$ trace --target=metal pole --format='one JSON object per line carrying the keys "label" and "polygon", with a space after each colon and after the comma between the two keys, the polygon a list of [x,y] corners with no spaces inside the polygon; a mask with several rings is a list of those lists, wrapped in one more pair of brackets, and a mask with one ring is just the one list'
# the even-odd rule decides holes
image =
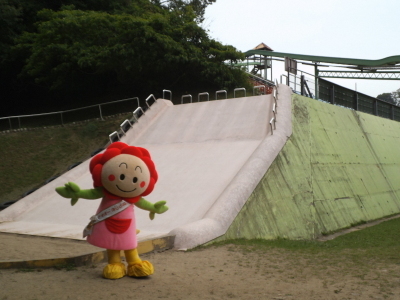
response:
{"label": "metal pole", "polygon": [[11,131],[12,129],[12,127],[11,118],[7,118],[9,119],[10,129]]}
{"label": "metal pole", "polygon": [[290,86],[290,77],[289,79],[290,75],[288,70],[287,75],[287,86],[291,87]]}
{"label": "metal pole", "polygon": [[270,59],[271,65],[271,66],[270,70],[271,68],[270,72],[271,78],[270,76],[271,80],[272,81],[273,81],[273,77],[272,64],[272,55],[271,57],[271,61]]}
{"label": "metal pole", "polygon": [[358,101],[359,103],[358,98],[358,94],[359,93],[355,92],[355,96],[354,105],[353,106],[355,107],[353,107],[357,112],[359,110],[358,105]]}
{"label": "metal pole", "polygon": [[315,63],[315,99],[319,99],[319,85],[318,87],[319,82],[318,78],[319,74],[319,71],[317,67],[317,63]]}
{"label": "metal pole", "polygon": [[62,126],[64,126],[63,119],[63,114],[61,111],[60,116],[61,114],[61,120]]}
{"label": "metal pole", "polygon": [[100,117],[101,120],[104,120],[102,114],[101,105],[99,105]]}

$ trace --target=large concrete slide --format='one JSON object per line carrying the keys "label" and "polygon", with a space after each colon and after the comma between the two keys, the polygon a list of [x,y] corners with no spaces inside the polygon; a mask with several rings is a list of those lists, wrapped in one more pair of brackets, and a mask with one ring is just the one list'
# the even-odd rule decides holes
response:
{"label": "large concrete slide", "polygon": [[[138,237],[140,241],[171,235],[175,236],[175,249],[188,249],[212,240],[225,233],[291,134],[291,90],[287,86],[279,85],[276,92],[276,98],[272,95],[265,95],[179,105],[174,105],[168,100],[158,99],[130,130],[120,139],[127,144],[148,148],[159,172],[159,179],[153,192],[145,198],[151,202],[166,200],[170,209],[165,213],[157,216],[151,221],[146,211],[135,208],[137,226],[141,231]],[[4,232],[74,239],[82,239],[82,231],[89,219],[96,211],[100,200],[90,200],[80,199],[75,206],[71,206],[69,200],[61,197],[55,192],[55,188],[71,181],[76,183],[83,189],[93,188],[88,160],[6,209],[0,212],[0,232]],[[274,116],[277,123],[269,123]]]}

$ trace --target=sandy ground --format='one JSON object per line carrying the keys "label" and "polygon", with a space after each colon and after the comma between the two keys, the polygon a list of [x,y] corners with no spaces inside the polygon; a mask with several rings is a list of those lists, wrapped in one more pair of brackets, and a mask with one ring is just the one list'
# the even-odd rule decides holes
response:
{"label": "sandy ground", "polygon": [[[217,247],[211,247],[189,252],[167,251],[142,255],[142,259],[150,260],[155,267],[155,274],[145,279],[138,279],[126,277],[118,280],[107,280],[100,277],[105,263],[76,267],[71,266],[60,269],[0,269],[0,300],[21,299],[183,299],[272,299],[276,300],[375,299],[400,299],[400,264],[375,261],[367,261],[361,266],[353,263],[346,253],[339,254],[334,257],[320,257],[307,254],[295,254],[291,251],[273,248],[261,250],[247,246],[226,245]],[[20,248],[25,248],[20,243],[36,240],[29,245],[37,243],[42,249],[43,255],[50,255],[46,249],[55,249],[69,253],[85,251],[92,246],[79,242],[70,243],[67,248],[62,249],[66,241],[56,239],[16,236],[8,234],[0,234],[0,240],[10,246],[10,239]],[[4,260],[8,254],[0,248]],[[33,250],[36,246],[31,246],[31,254],[38,251]]]}

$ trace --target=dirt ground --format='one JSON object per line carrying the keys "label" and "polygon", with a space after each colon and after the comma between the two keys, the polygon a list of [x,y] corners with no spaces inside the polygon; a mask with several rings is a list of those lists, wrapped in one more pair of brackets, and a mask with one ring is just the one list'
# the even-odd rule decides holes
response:
{"label": "dirt ground", "polygon": [[[171,250],[143,255],[141,257],[152,262],[155,267],[155,274],[145,279],[138,279],[127,277],[117,280],[102,279],[101,274],[105,263],[78,267],[69,266],[59,269],[0,269],[0,300],[23,299],[29,300],[40,299],[194,299],[264,299],[283,300],[396,299],[400,299],[400,264],[391,264],[367,260],[361,268],[359,263],[353,264],[346,254],[329,257],[294,254],[288,250],[272,248],[261,251],[257,248],[249,246],[226,245],[185,252]],[[75,251],[86,251],[82,243],[77,242],[64,249],[71,254]],[[44,240],[39,238],[35,241],[42,244],[43,253],[47,247],[54,249],[54,245],[46,246],[50,239]],[[12,235],[0,234],[0,241],[10,244],[9,238],[16,240]],[[12,256],[0,250],[4,258]],[[63,243],[56,239],[52,242]],[[59,244],[60,249],[64,246]]]}

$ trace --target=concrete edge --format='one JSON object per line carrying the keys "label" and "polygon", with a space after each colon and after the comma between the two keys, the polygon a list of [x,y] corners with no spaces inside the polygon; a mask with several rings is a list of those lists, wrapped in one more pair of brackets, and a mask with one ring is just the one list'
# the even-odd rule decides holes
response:
{"label": "concrete edge", "polygon": [[[92,252],[81,255],[61,258],[54,258],[34,260],[27,260],[5,261],[0,260],[0,269],[22,269],[45,268],[51,268],[53,267],[64,268],[80,266],[102,262],[107,260],[106,250],[102,250],[100,251]],[[164,237],[143,241],[138,243],[138,250],[139,254],[145,254],[147,253],[164,251],[173,248],[175,236],[164,236]]]}

